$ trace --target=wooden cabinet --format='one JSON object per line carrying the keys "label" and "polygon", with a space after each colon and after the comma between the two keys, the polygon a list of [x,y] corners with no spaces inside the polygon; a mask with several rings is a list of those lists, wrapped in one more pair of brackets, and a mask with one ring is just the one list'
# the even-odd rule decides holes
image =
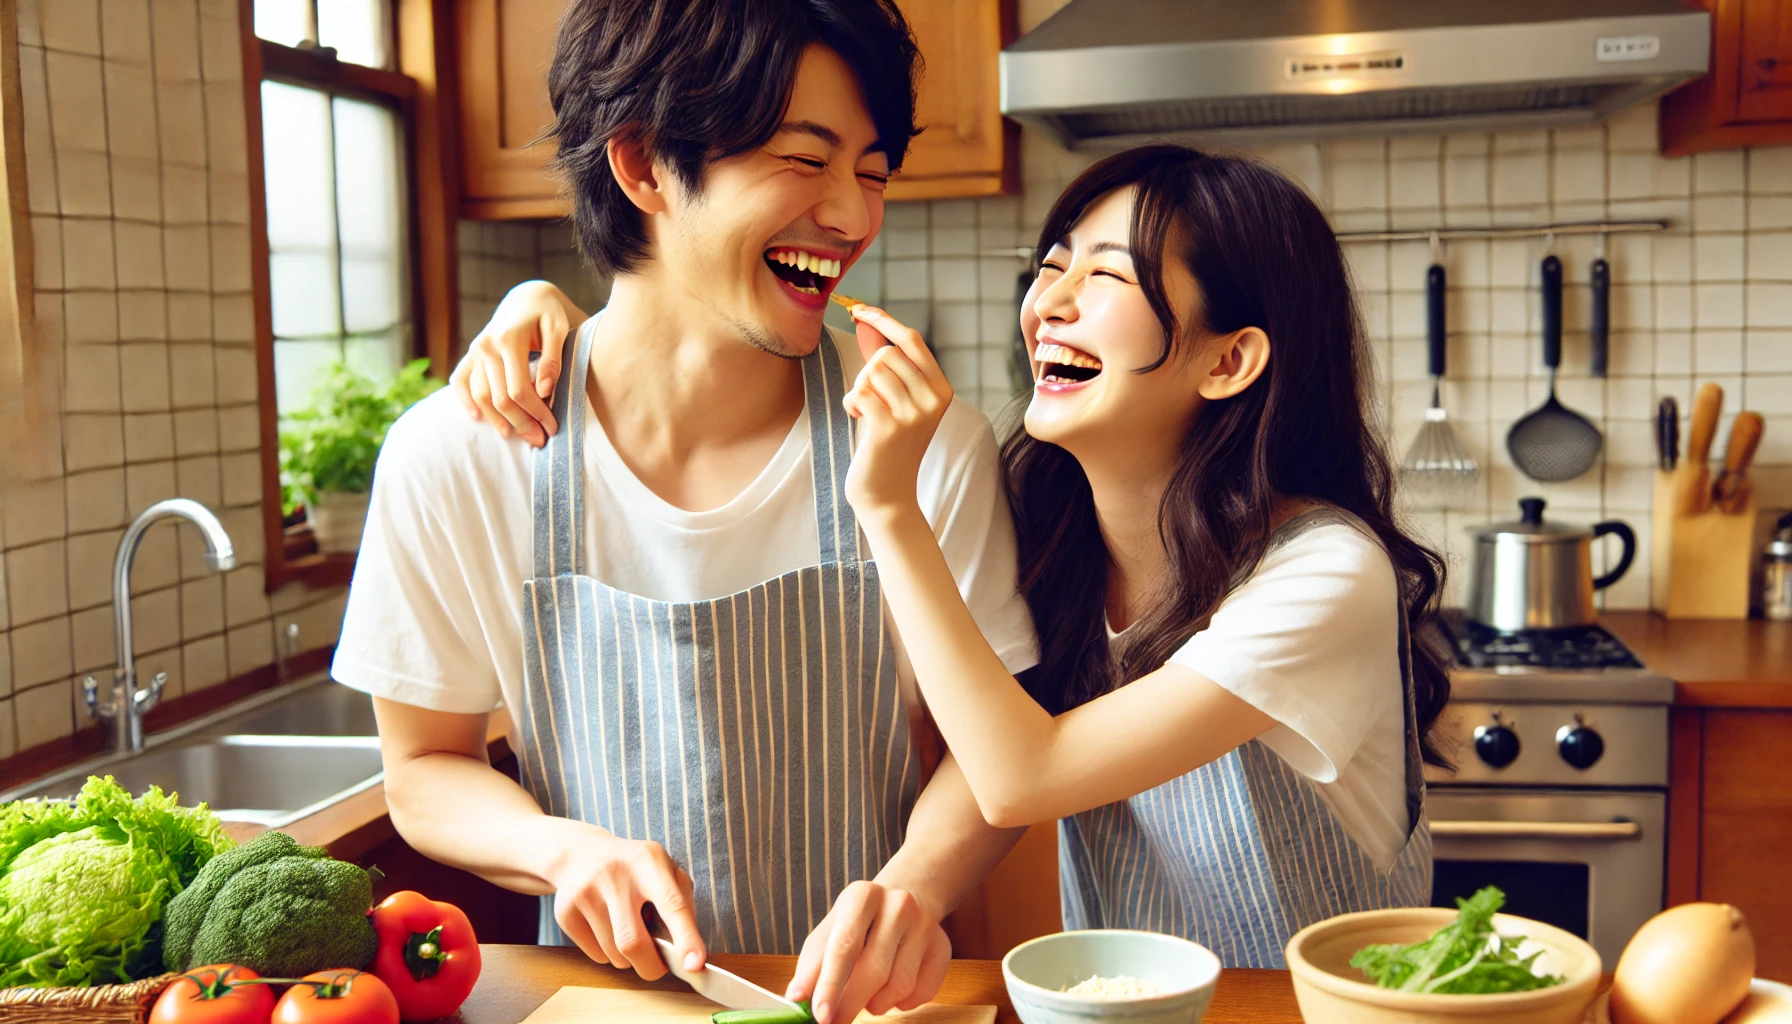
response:
{"label": "wooden cabinet", "polygon": [[[552,142],[534,144],[553,117],[545,86],[557,22],[567,0],[461,0],[455,5],[462,172],[461,215],[475,220],[563,217],[569,211],[546,168],[552,153]],[[984,196],[1015,192],[1018,184],[1018,129],[999,115],[997,53],[1013,34],[1014,0],[899,0],[927,63],[918,97],[918,118],[925,131],[914,140],[902,171],[887,193],[892,200]]]}
{"label": "wooden cabinet", "polygon": [[973,891],[944,923],[952,942],[954,958],[999,959],[1020,942],[1062,930],[1059,892],[1056,823],[1035,824],[1005,860]]}
{"label": "wooden cabinet", "polygon": [[1705,900],[1738,906],[1752,923],[1757,949],[1757,975],[1792,983],[1792,930],[1784,925],[1792,916],[1792,873],[1785,870],[1792,845],[1792,763],[1784,753],[1792,747],[1792,710],[1677,707],[1673,710],[1672,775],[1669,799],[1668,904]]}
{"label": "wooden cabinet", "polygon": [[1664,156],[1681,156],[1695,152],[1758,145],[1792,144],[1792,4],[1782,0],[1702,0],[1701,5],[1713,12],[1710,73],[1663,98],[1660,109],[1660,145]]}

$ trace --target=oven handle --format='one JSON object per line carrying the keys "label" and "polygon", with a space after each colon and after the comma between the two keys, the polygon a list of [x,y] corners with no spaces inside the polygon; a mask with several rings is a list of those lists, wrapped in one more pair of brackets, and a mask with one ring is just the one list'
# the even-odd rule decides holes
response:
{"label": "oven handle", "polygon": [[1627,821],[1593,822],[1480,821],[1476,820],[1441,821],[1434,820],[1429,823],[1433,837],[1490,839],[1531,839],[1617,841],[1639,838],[1643,830],[1641,824]]}

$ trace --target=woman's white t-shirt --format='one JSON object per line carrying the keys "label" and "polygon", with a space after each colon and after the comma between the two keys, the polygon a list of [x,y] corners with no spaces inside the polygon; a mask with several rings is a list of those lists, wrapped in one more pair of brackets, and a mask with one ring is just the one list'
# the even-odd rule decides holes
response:
{"label": "woman's white t-shirt", "polygon": [[1246,701],[1279,723],[1261,737],[1264,744],[1314,783],[1353,839],[1385,871],[1408,840],[1403,683],[1400,669],[1398,592],[1392,564],[1380,544],[1355,527],[1317,512],[1322,521],[1295,531],[1284,530],[1253,575],[1222,602],[1208,625],[1169,658]]}

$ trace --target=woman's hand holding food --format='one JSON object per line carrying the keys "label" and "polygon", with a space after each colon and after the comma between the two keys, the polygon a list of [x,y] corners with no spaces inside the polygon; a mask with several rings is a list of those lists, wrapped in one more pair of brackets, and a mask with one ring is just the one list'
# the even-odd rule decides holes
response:
{"label": "woman's hand holding food", "polygon": [[951,956],[951,944],[940,923],[942,914],[929,910],[913,893],[897,887],[861,880],[846,886],[827,915],[804,942],[796,971],[787,989],[786,999],[810,1002],[818,1024],[853,1021],[862,1009],[875,1014],[912,1009],[930,1000],[942,984]]}
{"label": "woman's hand holding food", "polygon": [[[549,405],[562,363],[562,346],[566,336],[586,318],[556,286],[544,281],[528,281],[511,288],[451,375],[448,382],[471,417],[495,427],[503,438],[516,434],[539,448],[558,427]],[[538,351],[543,355],[531,369],[529,353]]]}
{"label": "woman's hand holding food", "polygon": [[886,513],[918,510],[917,477],[923,456],[952,399],[953,390],[920,334],[876,307],[857,303],[850,311],[858,326],[862,348],[868,327],[891,343],[866,353],[867,362],[842,405],[860,423],[858,442],[846,482],[847,497],[862,518],[875,518]]}

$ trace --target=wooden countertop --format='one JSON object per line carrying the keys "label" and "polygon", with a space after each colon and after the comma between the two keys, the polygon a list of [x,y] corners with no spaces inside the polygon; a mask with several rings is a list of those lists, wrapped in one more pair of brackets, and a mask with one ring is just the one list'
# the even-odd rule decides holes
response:
{"label": "wooden countertop", "polygon": [[[481,979],[456,1019],[465,1024],[518,1024],[559,988],[570,985],[608,988],[686,990],[684,984],[668,978],[656,983],[641,982],[636,975],[593,963],[577,949],[527,946],[483,945]],[[1202,1024],[1302,1024],[1287,971],[1230,969],[1222,971],[1214,1001]],[[936,1001],[964,1005],[996,1005],[998,1024],[1019,1024],[1008,1001],[998,961],[954,960]],[[780,992],[794,970],[796,957],[731,954],[714,954],[712,962],[759,984]]]}
{"label": "wooden countertop", "polygon": [[1647,667],[1676,681],[1676,704],[1690,706],[1792,709],[1792,623],[1757,620],[1671,620],[1648,612],[1617,612],[1604,615],[1598,620],[1636,653]]}

